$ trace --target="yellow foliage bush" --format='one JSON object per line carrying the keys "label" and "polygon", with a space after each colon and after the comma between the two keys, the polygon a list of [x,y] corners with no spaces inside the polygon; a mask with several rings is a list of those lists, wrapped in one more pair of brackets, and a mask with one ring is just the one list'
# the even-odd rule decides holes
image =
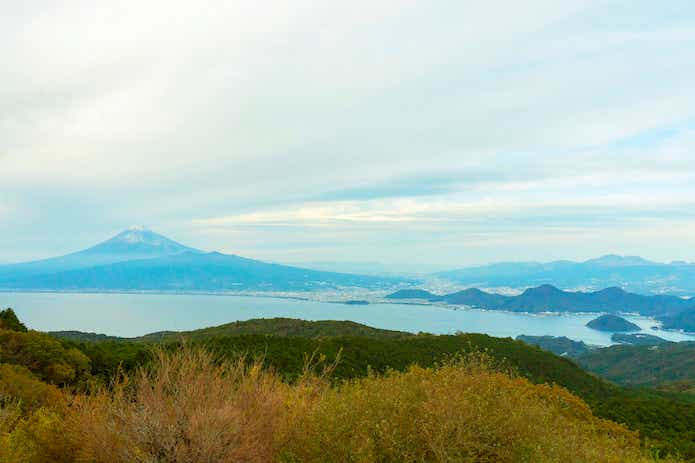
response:
{"label": "yellow foliage bush", "polygon": [[77,443],[66,437],[63,420],[64,410],[49,408],[40,408],[14,424],[13,429],[9,432],[5,432],[0,435],[0,463],[75,463],[76,447]]}
{"label": "yellow foliage bush", "polygon": [[292,385],[257,364],[219,362],[208,352],[185,348],[175,353],[158,352],[151,368],[115,378],[111,387],[73,396],[69,405],[53,409],[41,408],[23,419],[7,408],[8,426],[0,420],[0,462],[128,463],[323,462],[550,462],[633,463],[653,461],[641,452],[637,437],[622,426],[596,418],[582,401],[560,387],[533,385],[524,379],[491,368],[484,356],[474,356],[433,369],[414,367],[403,373],[392,372],[335,385],[311,372]]}
{"label": "yellow foliage bush", "polygon": [[282,460],[289,462],[523,462],[616,462],[643,461],[637,436],[623,427],[594,417],[585,403],[565,390],[555,386],[536,386],[526,380],[488,369],[477,361],[474,367],[459,363],[432,369],[413,367],[405,373],[396,373],[354,381],[332,389],[326,389],[300,413],[282,453]]}
{"label": "yellow foliage bush", "polygon": [[63,398],[63,395],[57,387],[45,383],[36,378],[29,370],[24,367],[18,365],[0,364],[0,403],[18,402],[19,405],[26,410],[32,410],[39,407],[51,404],[54,405]]}

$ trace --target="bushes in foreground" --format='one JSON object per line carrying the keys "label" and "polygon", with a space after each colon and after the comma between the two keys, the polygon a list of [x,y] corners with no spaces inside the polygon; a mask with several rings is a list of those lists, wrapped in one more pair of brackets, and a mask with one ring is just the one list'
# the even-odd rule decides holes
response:
{"label": "bushes in foreground", "polygon": [[326,390],[300,414],[283,454],[288,462],[353,461],[358,462],[400,461],[419,462],[625,462],[642,460],[636,435],[615,423],[595,418],[584,402],[558,386],[534,385],[523,379],[492,370],[478,358],[472,362],[447,365],[434,370],[414,366],[405,373],[391,373],[383,377],[370,377]]}
{"label": "bushes in foreground", "polygon": [[63,395],[59,389],[36,378],[29,370],[22,366],[0,363],[0,403],[14,403],[23,410],[32,410],[49,405],[54,404],[63,399]]}
{"label": "bushes in foreground", "polygon": [[172,352],[158,351],[149,367],[116,377],[110,387],[70,396],[68,404],[41,408],[19,419],[9,404],[0,413],[0,462],[57,462],[129,463],[134,462],[335,462],[635,462],[652,461],[641,452],[636,435],[620,425],[594,417],[585,403],[560,387],[537,385],[493,368],[486,356],[476,355],[435,368],[412,367],[404,372],[389,372],[332,385],[321,375],[309,371],[291,385],[257,363],[219,361],[207,351],[185,348]]}
{"label": "bushes in foreground", "polygon": [[[249,335],[215,338],[191,342],[192,346],[201,346],[229,359],[245,358],[262,358],[264,365],[278,372],[284,380],[294,381],[302,375],[305,357],[314,353],[332,363],[340,353],[340,360],[330,376],[335,381],[365,377],[369,372],[384,373],[390,368],[404,372],[412,363],[428,368],[462,352],[485,351],[498,360],[507,364],[532,382],[557,384],[564,387],[587,402],[596,416],[625,424],[631,429],[639,432],[643,443],[663,453],[677,452],[695,462],[695,402],[687,400],[687,396],[643,390],[627,390],[611,384],[581,369],[570,360],[508,338],[496,338],[480,334],[436,335],[425,334],[398,339],[387,339],[356,337],[334,337],[316,338]],[[106,341],[81,343],[62,341],[66,349],[76,347],[89,357],[93,379],[107,383],[120,367],[130,372],[150,361],[151,345],[144,343]],[[165,349],[178,349],[177,343],[165,344]]]}
{"label": "bushes in foreground", "polygon": [[0,329],[0,359],[5,363],[20,365],[24,366],[40,379],[49,383],[61,385],[81,381],[89,375],[90,361],[88,357],[75,347],[64,347],[62,343],[47,334],[35,331],[21,331]]}

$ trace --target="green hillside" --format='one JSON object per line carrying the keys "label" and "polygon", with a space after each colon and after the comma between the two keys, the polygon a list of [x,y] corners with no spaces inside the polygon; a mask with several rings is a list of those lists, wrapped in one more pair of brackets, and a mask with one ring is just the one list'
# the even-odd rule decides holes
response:
{"label": "green hillside", "polygon": [[350,321],[337,321],[331,320],[313,321],[285,318],[266,318],[237,321],[217,326],[182,332],[166,331],[151,333],[140,337],[126,338],[76,331],[62,331],[48,333],[57,338],[81,342],[104,341],[127,342],[170,342],[183,340],[200,340],[219,337],[260,334],[267,335],[314,338],[315,337],[358,336],[372,338],[393,339],[414,336],[410,333],[375,328]]}
{"label": "green hillside", "polygon": [[[695,405],[685,399],[686,395],[638,390],[625,390],[584,371],[573,361],[509,338],[496,338],[481,334],[437,335],[424,334],[416,335],[375,329],[353,323],[335,322],[310,322],[280,319],[234,323],[192,332],[184,336],[184,343],[189,347],[203,346],[221,359],[258,359],[290,383],[302,375],[309,358],[317,370],[333,365],[332,378],[337,384],[344,380],[366,377],[371,373],[381,374],[390,369],[404,371],[413,364],[429,368],[466,353],[485,351],[501,368],[514,370],[534,383],[553,383],[566,388],[586,401],[598,416],[624,423],[647,439],[650,445],[668,451],[676,451],[695,459]],[[129,371],[150,361],[154,342],[125,342],[118,340],[91,342],[64,340],[47,342],[48,335],[32,331],[26,333],[3,331],[0,342],[13,345],[14,352],[53,351],[32,374],[48,379],[47,373],[54,371],[51,361],[65,371],[74,372],[55,383],[78,385],[96,381],[106,384],[120,368]],[[16,354],[8,362],[21,365],[44,357]],[[176,351],[181,341],[165,342],[166,349]],[[168,340],[167,336],[153,336],[144,340],[155,341]],[[246,331],[254,334],[225,335],[216,333],[239,333]],[[274,334],[260,334],[264,326]],[[343,336],[342,332],[367,334]],[[27,345],[26,350],[18,349],[17,345]]]}
{"label": "green hillside", "polygon": [[[308,358],[313,358],[319,369],[336,363],[332,376],[336,381],[364,377],[370,372],[383,373],[389,368],[402,371],[412,364],[430,367],[465,352],[485,351],[496,361],[509,367],[535,383],[553,383],[564,387],[584,399],[598,416],[626,424],[650,440],[650,445],[669,451],[674,449],[695,459],[695,406],[685,395],[664,393],[656,391],[623,389],[585,371],[571,360],[509,338],[497,338],[480,334],[438,335],[412,335],[390,332],[342,322],[321,322],[289,321],[272,319],[228,324],[237,332],[253,328],[255,333],[230,336],[201,336],[222,327],[191,331],[186,342],[207,347],[222,358],[237,358],[241,356],[259,359],[290,381],[301,376]],[[105,379],[111,377],[120,365],[128,369],[137,366],[148,358],[151,342],[79,342],[63,341],[66,346],[77,347],[92,360],[92,374]],[[340,336],[342,328],[352,333],[356,329],[369,331],[373,336]],[[276,333],[293,333],[293,335],[259,334],[260,325]],[[330,332],[335,336],[327,336],[320,326],[331,326]],[[167,338],[153,336],[144,338],[153,341]],[[173,350],[180,344],[176,342],[166,344]],[[278,329],[288,324],[295,330]]]}
{"label": "green hillside", "polygon": [[588,345],[581,341],[575,341],[563,336],[562,337],[548,336],[538,336],[520,335],[515,338],[530,345],[535,345],[545,350],[561,356],[566,356],[572,358],[587,352],[594,347]]}
{"label": "green hillside", "polygon": [[627,386],[643,386],[654,387],[666,382],[687,381],[695,381],[695,342],[682,342],[678,343],[666,343],[655,346],[641,346],[617,345],[606,348],[590,351],[578,357],[578,361],[583,367],[612,381]]}

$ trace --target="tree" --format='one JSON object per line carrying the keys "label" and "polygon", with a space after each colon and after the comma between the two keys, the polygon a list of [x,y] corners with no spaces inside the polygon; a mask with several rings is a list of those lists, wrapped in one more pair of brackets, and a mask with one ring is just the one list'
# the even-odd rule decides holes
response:
{"label": "tree", "polygon": [[24,324],[20,322],[13,309],[8,308],[0,312],[0,329],[23,332],[27,332],[28,330]]}

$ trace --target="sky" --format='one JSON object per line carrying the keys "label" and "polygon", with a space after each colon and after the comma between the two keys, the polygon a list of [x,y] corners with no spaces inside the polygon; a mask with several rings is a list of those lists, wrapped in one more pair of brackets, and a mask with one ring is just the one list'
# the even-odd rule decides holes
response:
{"label": "sky", "polygon": [[191,246],[280,262],[368,261],[449,268],[505,260],[585,259],[608,253],[639,255],[660,261],[695,259],[695,1],[576,1],[312,0],[140,1],[0,1],[0,262],[24,261],[78,250],[103,240],[136,223]]}

